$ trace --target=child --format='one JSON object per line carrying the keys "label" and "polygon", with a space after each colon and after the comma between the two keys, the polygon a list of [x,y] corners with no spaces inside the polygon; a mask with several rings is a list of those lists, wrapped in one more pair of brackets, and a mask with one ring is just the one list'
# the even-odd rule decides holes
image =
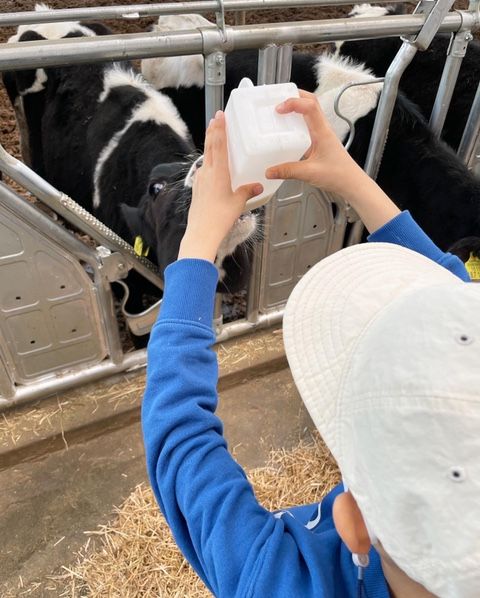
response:
{"label": "child", "polygon": [[285,344],[294,379],[316,425],[337,460],[345,482],[325,497],[322,503],[271,515],[258,504],[244,473],[227,451],[220,420],[215,416],[217,371],[212,322],[217,273],[213,263],[220,243],[241,213],[246,201],[262,189],[254,184],[232,192],[229,179],[224,117],[220,112],[208,128],[203,166],[196,175],[188,223],[177,261],[166,270],[163,305],[149,342],[147,380],[142,417],[148,471],[155,496],[182,551],[215,597],[323,598],[365,596],[369,598],[472,598],[480,596],[480,371],[478,367],[480,335],[480,286],[470,284],[461,260],[439,250],[406,213],[402,213],[367,175],[356,165],[330,129],[313,95],[302,92],[300,98],[289,100],[277,108],[280,113],[302,113],[310,129],[312,145],[305,160],[269,169],[268,177],[301,179],[345,198],[360,215],[375,242],[345,249],[321,261],[299,282],[288,303],[284,321]]}

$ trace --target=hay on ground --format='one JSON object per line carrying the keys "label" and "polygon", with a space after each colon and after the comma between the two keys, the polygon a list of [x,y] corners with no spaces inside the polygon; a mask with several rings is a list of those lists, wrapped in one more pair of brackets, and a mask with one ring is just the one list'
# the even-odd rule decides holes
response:
{"label": "hay on ground", "polygon": [[[211,595],[180,553],[148,487],[141,483],[116,512],[116,519],[111,523],[100,526],[96,532],[88,532],[89,540],[80,553],[78,563],[71,569],[64,568],[66,573],[56,580],[67,584],[61,595],[73,597],[146,598],[206,598]],[[317,434],[308,442],[303,441],[292,450],[272,450],[266,466],[251,470],[248,474],[258,499],[267,509],[274,510],[296,505],[317,502],[340,481],[337,465]]]}

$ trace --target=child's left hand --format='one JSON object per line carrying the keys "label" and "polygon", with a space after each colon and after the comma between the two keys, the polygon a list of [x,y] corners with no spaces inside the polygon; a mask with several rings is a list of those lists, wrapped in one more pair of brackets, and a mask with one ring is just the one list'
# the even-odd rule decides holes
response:
{"label": "child's left hand", "polygon": [[207,129],[203,164],[197,171],[195,175],[186,231],[181,243],[178,258],[199,258],[214,261],[220,245],[244,210],[246,202],[251,198],[261,193],[263,189],[260,184],[251,184],[241,187],[236,191],[232,192],[229,170],[225,118],[223,112],[218,112]]}

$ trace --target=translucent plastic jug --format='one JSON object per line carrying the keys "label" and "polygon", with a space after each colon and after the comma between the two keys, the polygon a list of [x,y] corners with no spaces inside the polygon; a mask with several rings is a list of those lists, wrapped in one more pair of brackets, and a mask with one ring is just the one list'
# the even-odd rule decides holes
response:
{"label": "translucent plastic jug", "polygon": [[311,145],[311,140],[307,126],[302,116],[298,114],[279,114],[275,109],[277,105],[291,97],[299,97],[297,86],[293,83],[254,86],[250,79],[244,78],[237,89],[232,90],[225,112],[228,141],[229,163],[232,186],[234,190],[245,184],[260,182],[264,189],[262,194],[248,201],[245,211],[249,211],[267,203],[282,183],[282,180],[269,180],[264,177],[267,168],[281,163],[299,160]]}

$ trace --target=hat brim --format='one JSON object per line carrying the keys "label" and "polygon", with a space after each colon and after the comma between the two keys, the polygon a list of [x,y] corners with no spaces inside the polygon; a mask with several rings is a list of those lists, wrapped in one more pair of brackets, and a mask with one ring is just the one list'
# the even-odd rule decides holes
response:
{"label": "hat brim", "polygon": [[356,341],[374,319],[389,305],[404,294],[416,288],[452,282],[462,283],[460,279],[443,267],[422,255],[400,246],[387,243],[360,244],[340,251],[324,259],[302,278],[293,291],[286,306],[283,324],[284,340],[287,357],[298,390],[316,426],[341,467],[341,457],[339,453],[335,419],[338,408],[338,398],[344,374],[354,352]]}

